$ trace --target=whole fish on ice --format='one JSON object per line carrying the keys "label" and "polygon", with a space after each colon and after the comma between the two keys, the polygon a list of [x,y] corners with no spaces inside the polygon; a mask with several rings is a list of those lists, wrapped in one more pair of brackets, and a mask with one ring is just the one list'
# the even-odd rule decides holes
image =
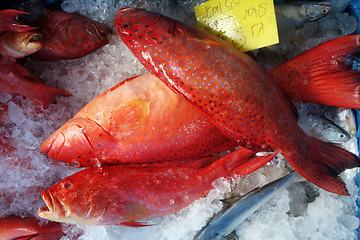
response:
{"label": "whole fish on ice", "polygon": [[39,27],[38,30],[43,36],[43,46],[39,51],[29,56],[32,58],[44,61],[51,61],[72,59],[82,57],[109,43],[107,36],[113,31],[105,25],[87,18],[77,13],[69,13],[64,11],[52,10],[45,10],[43,14],[35,21],[32,24]]}
{"label": "whole fish on ice", "polygon": [[[278,85],[274,82],[275,76],[259,67],[255,61],[248,56],[236,50],[228,44],[210,34],[159,14],[136,8],[125,8],[119,10],[115,20],[115,26],[124,42],[143,65],[175,91],[181,94],[205,112],[228,137],[238,142],[242,146],[257,151],[279,151],[287,160],[294,169],[311,182],[328,191],[339,194],[348,195],[345,184],[337,175],[346,169],[359,166],[360,162],[357,156],[331,144],[320,141],[305,134],[297,124],[297,120],[292,111],[292,104]],[[346,45],[327,43],[323,46],[298,57],[293,63],[300,60],[304,60],[304,56],[313,55],[315,57],[297,65],[283,65],[283,73],[291,67],[301,73],[305,65],[311,60],[313,73],[309,78],[318,73],[322,73],[322,77],[333,81],[336,76],[339,83],[332,86],[338,93],[349,88],[353,90],[347,95],[338,96],[334,102],[341,100],[355,105],[360,102],[356,88],[358,81],[354,83],[353,77],[359,77],[347,67],[345,60],[354,55],[359,46],[359,37],[358,35],[338,39],[336,43],[342,43]],[[326,87],[319,86],[323,91],[311,97],[319,102],[326,99],[330,83],[323,83]],[[304,86],[310,85],[300,76],[293,81],[298,80],[300,91],[304,91]],[[332,59],[338,63],[328,70],[327,59]],[[340,73],[331,72],[333,68],[341,69]],[[315,83],[320,83],[319,78],[314,78]],[[329,47],[333,50],[320,52]],[[332,79],[328,76],[333,74]]]}
{"label": "whole fish on ice", "polygon": [[67,162],[74,166],[81,167],[125,163],[142,163],[168,161],[206,156],[236,147],[237,143],[228,138],[211,122],[207,116],[179,95],[174,93],[162,82],[154,76],[148,73],[125,81],[104,92],[89,103],[70,120],[45,140],[41,145],[41,150],[53,159]]}
{"label": "whole fish on ice", "polygon": [[295,172],[293,172],[279,179],[269,183],[248,193],[230,206],[217,214],[198,232],[194,238],[194,240],[209,240],[207,239],[217,240],[215,239],[221,240],[222,239],[233,231],[245,220],[249,217],[265,203],[281,190],[296,182],[302,181],[304,180],[300,175]]}
{"label": "whole fish on ice", "polygon": [[255,157],[252,151],[242,148],[220,159],[212,157],[179,163],[161,163],[105,166],[85,169],[66,178],[42,192],[42,197],[47,206],[38,209],[38,216],[53,221],[91,225],[110,225],[145,226],[137,221],[158,217],[174,213],[189,205],[194,201],[206,195],[213,188],[212,182],[221,177],[227,178],[236,175],[245,175],[257,169],[254,165],[260,162],[265,163],[271,160],[276,154],[260,157]]}

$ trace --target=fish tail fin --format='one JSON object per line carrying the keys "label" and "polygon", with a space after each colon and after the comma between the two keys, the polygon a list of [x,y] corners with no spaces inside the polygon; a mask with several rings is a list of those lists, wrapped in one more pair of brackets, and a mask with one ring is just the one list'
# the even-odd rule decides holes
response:
{"label": "fish tail fin", "polygon": [[16,10],[14,9],[5,9],[7,10],[2,10],[0,14],[2,18],[3,22],[3,26],[0,26],[0,30],[5,31],[24,32],[33,30],[38,28],[36,27],[32,27],[28,25],[23,24],[15,19],[15,18],[21,14],[31,14],[26,12]]}
{"label": "fish tail fin", "polygon": [[71,96],[71,94],[67,91],[57,88],[48,86],[41,83],[32,83],[37,86],[34,86],[35,96],[29,96],[29,98],[34,100],[45,108],[48,108],[50,104],[56,103],[55,98],[59,96]]}
{"label": "fish tail fin", "polygon": [[292,100],[296,101],[317,103],[326,105],[350,108],[360,108],[360,59],[357,55],[360,50],[360,35],[350,35],[338,38],[324,43],[296,57],[273,69],[267,70],[281,88]]}
{"label": "fish tail fin", "polygon": [[222,165],[222,168],[226,174],[223,176],[230,176],[234,175],[243,176],[255,171],[260,168],[274,158],[278,153],[273,153],[266,156],[255,156],[255,152],[245,148],[241,148],[220,159],[216,161],[216,168],[219,169],[219,165]]}
{"label": "fish tail fin", "polygon": [[321,141],[311,137],[311,140],[312,147],[308,155],[294,159],[294,157],[284,155],[294,169],[305,178],[312,183],[325,190],[334,193],[342,195],[349,195],[345,184],[340,177],[339,174],[345,170],[360,166],[360,161],[357,156],[347,151],[332,144]]}

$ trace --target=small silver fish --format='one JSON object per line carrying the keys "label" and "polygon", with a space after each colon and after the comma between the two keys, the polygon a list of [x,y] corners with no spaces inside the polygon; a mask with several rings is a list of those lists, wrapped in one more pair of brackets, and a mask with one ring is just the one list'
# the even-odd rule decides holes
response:
{"label": "small silver fish", "polygon": [[309,115],[307,118],[308,124],[309,122],[310,131],[312,136],[326,142],[333,143],[343,143],[351,139],[351,135],[336,124],[330,120],[323,117],[319,117],[314,115]]}
{"label": "small silver fish", "polygon": [[305,23],[310,21],[314,21],[329,14],[332,10],[329,2],[317,2],[297,1],[289,1],[282,4],[275,4],[275,10],[276,14],[280,14],[290,19],[296,23],[296,27],[302,27]]}
{"label": "small silver fish", "polygon": [[194,240],[220,240],[224,238],[240,225],[244,220],[250,216],[266,202],[270,199],[281,190],[285,188],[293,183],[306,180],[303,177],[294,171],[284,177],[274,181],[262,187],[257,188],[250,192],[233,204],[233,205],[217,214],[207,225],[198,232],[194,238]]}

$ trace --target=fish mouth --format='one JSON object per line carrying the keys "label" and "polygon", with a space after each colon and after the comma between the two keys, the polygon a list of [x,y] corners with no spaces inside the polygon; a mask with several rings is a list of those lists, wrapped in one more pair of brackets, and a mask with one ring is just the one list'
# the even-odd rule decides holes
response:
{"label": "fish mouth", "polygon": [[26,46],[30,53],[29,54],[33,53],[37,51],[41,48],[42,48],[43,44],[42,39],[42,34],[35,32],[37,33],[32,32],[34,33],[30,33],[24,36],[23,42],[25,46]]}
{"label": "fish mouth", "polygon": [[65,218],[67,212],[65,207],[63,203],[57,198],[50,193],[48,189],[47,189],[42,192],[42,198],[46,205],[46,206],[39,208],[37,212],[38,216],[42,218],[54,221],[60,221],[60,220]]}

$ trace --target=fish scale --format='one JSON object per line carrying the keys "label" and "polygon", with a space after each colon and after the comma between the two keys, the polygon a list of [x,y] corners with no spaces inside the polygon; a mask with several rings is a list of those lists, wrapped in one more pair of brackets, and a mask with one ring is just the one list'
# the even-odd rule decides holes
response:
{"label": "fish scale", "polygon": [[125,8],[119,10],[114,22],[121,38],[143,65],[175,91],[180,93],[188,100],[208,114],[218,128],[222,130],[227,136],[236,141],[242,146],[256,151],[263,150],[275,150],[280,152],[294,168],[308,180],[326,190],[340,194],[348,194],[345,184],[338,178],[338,174],[347,168],[359,166],[359,159],[354,155],[346,151],[308,136],[300,129],[290,107],[292,105],[280,88],[255,61],[245,54],[237,51],[228,44],[208,33],[159,14],[136,8]]}

